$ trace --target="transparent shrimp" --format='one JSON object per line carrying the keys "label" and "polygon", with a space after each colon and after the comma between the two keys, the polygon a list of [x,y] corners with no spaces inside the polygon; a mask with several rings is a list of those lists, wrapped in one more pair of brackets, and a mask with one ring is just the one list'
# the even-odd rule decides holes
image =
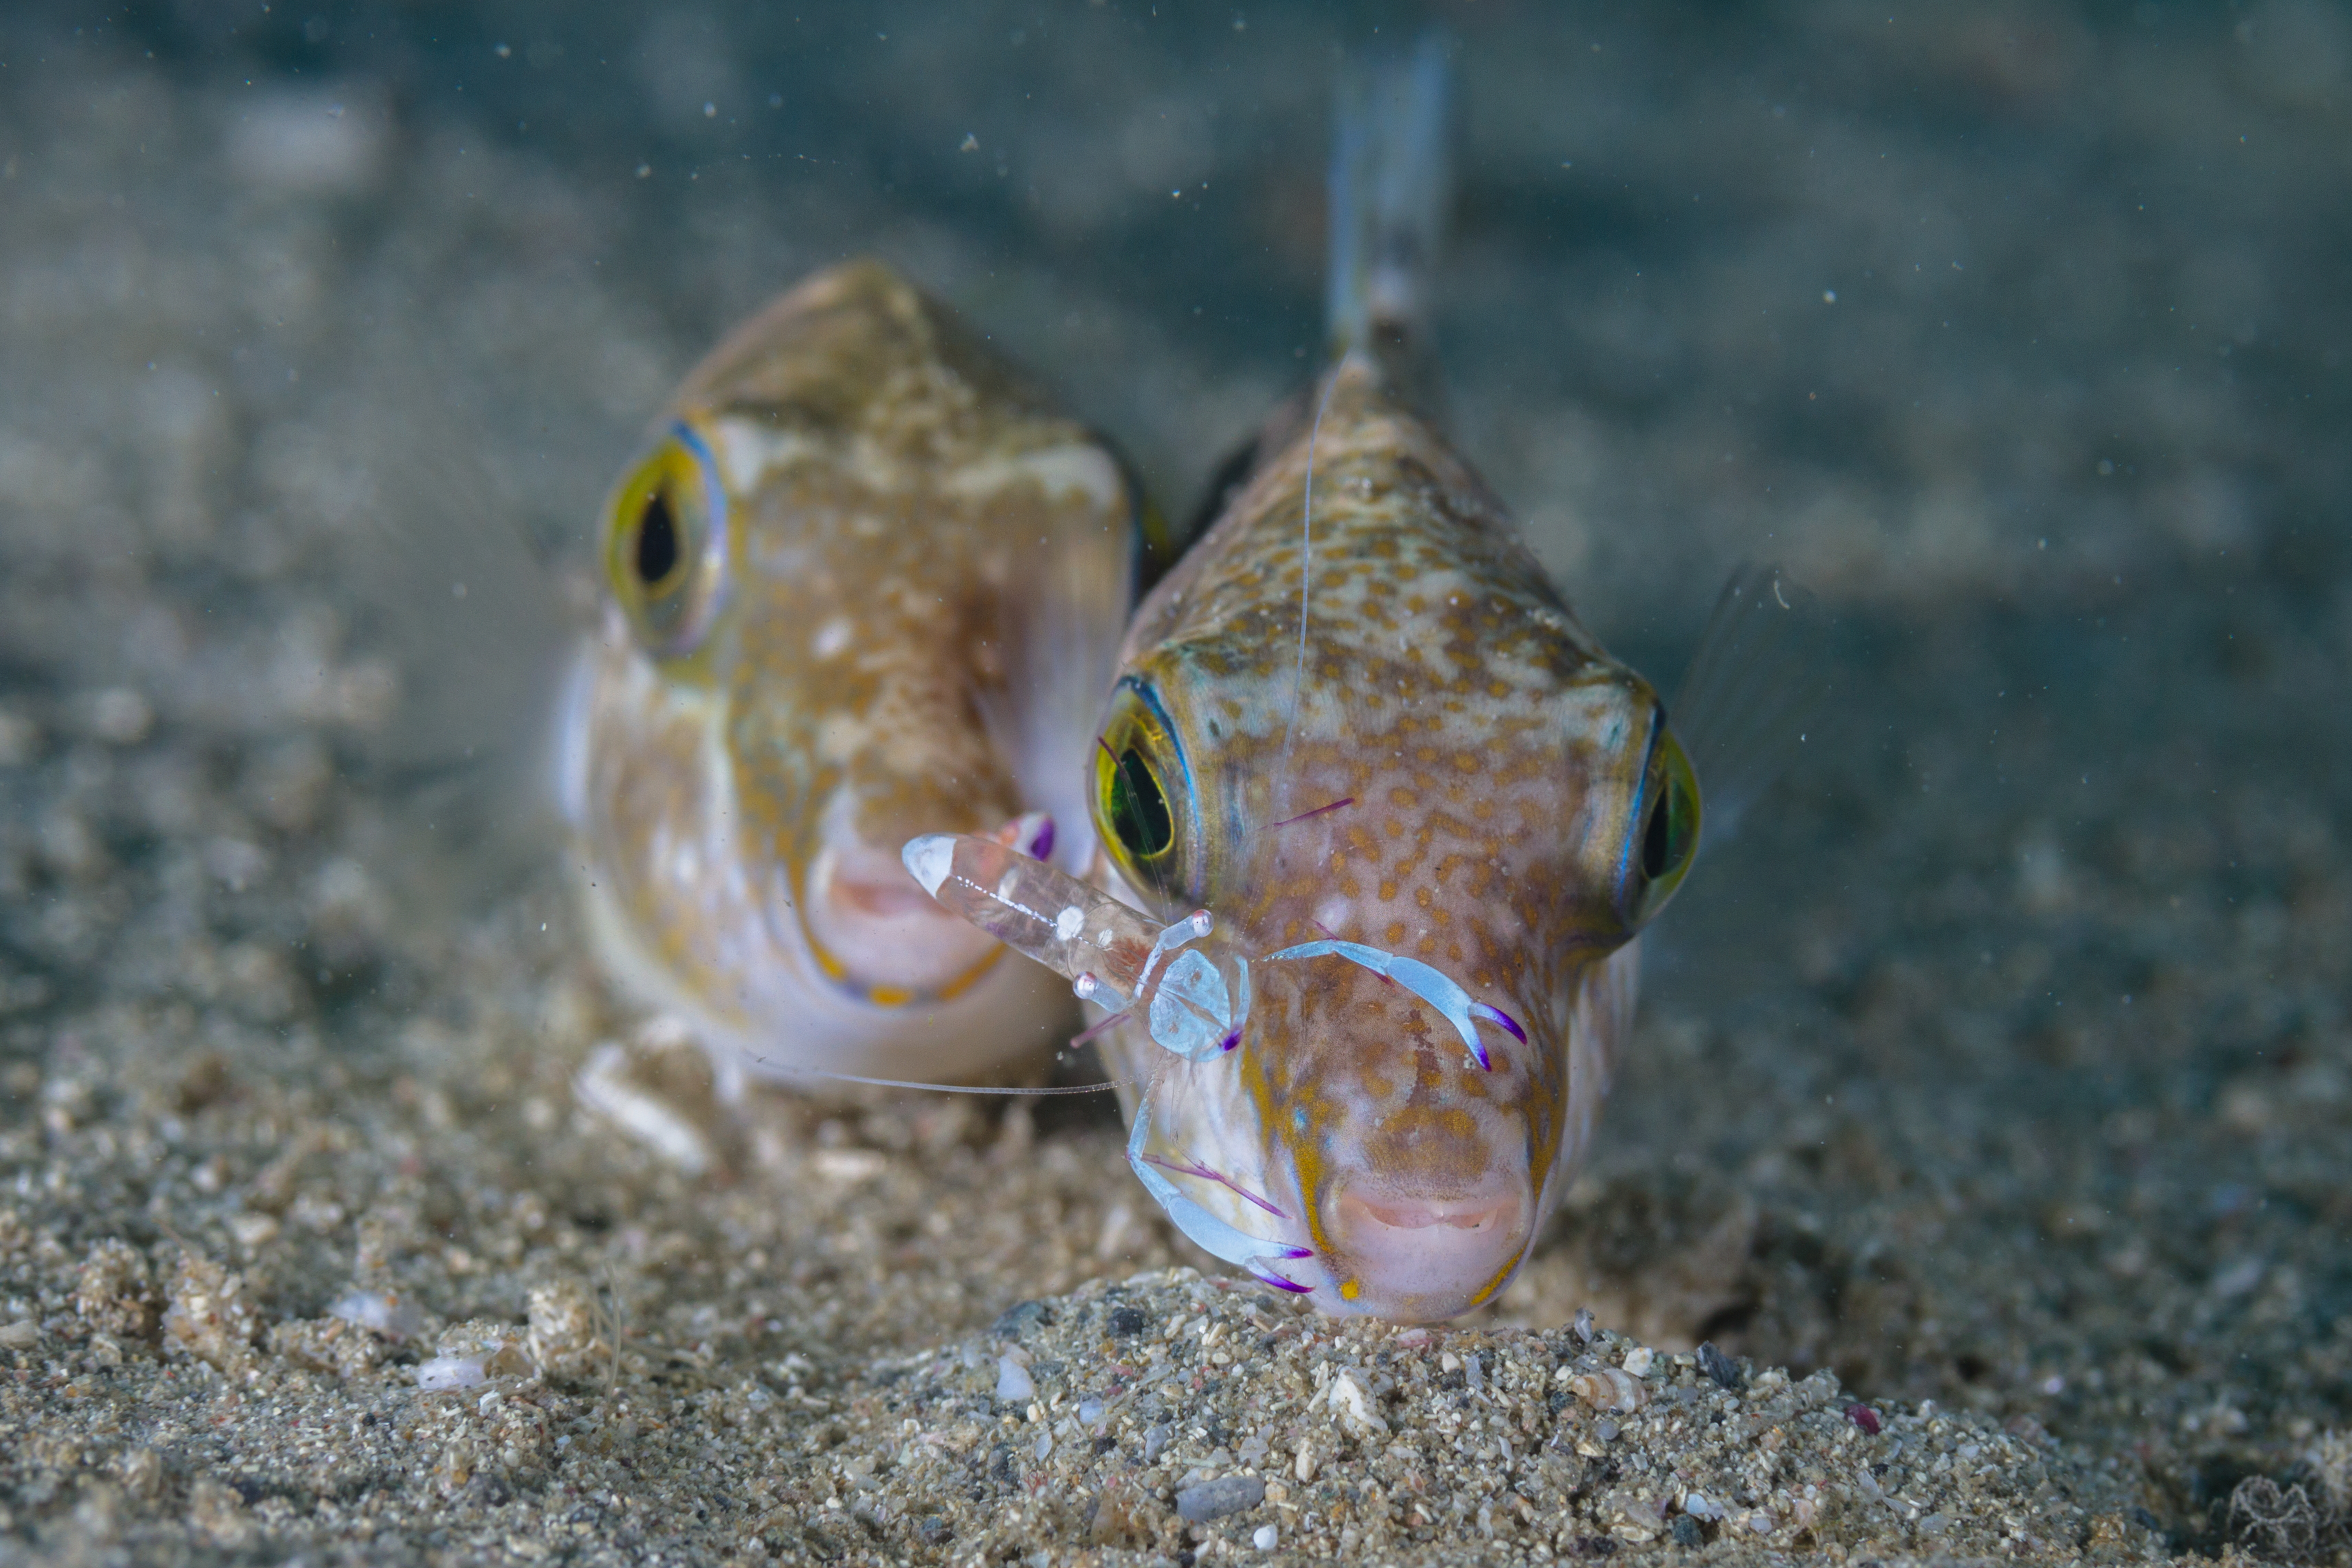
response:
{"label": "transparent shrimp", "polygon": [[[1205,910],[1165,926],[999,839],[965,835],[935,835],[912,839],[903,852],[908,869],[940,904],[1024,955],[1069,978],[1078,997],[1112,1010],[1111,1023],[1141,1012],[1152,1039],[1185,1065],[1213,1062],[1234,1051],[1243,1037],[1251,1001],[1249,958],[1220,936]],[[1131,1169],[1179,1229],[1210,1254],[1245,1268],[1265,1284],[1288,1292],[1307,1294],[1312,1288],[1286,1278],[1279,1268],[1314,1257],[1313,1249],[1242,1231],[1181,1192],[1167,1173],[1233,1184],[1194,1161],[1175,1162],[1151,1152],[1152,1120],[1148,1092],[1139,1100],[1126,1154]],[[1279,1220],[1289,1217],[1261,1197],[1244,1195]]]}
{"label": "transparent shrimp", "polygon": [[[1165,925],[1007,843],[1004,836],[933,835],[912,839],[902,853],[908,871],[943,906],[1013,949],[1071,980],[1078,997],[1112,1011],[1100,1028],[1141,1012],[1152,1040],[1182,1062],[1195,1066],[1218,1060],[1238,1048],[1245,1030],[1252,999],[1251,957],[1217,932],[1206,910]],[[1246,1268],[1266,1284],[1297,1294],[1311,1291],[1274,1267],[1312,1258],[1314,1249],[1248,1234],[1216,1215],[1176,1187],[1169,1174],[1216,1182],[1280,1221],[1291,1218],[1275,1205],[1206,1165],[1151,1153],[1152,1124],[1149,1094],[1139,1099],[1126,1154],[1136,1174],[1181,1231],[1213,1255]],[[1473,1026],[1479,1020],[1496,1024],[1523,1042],[1525,1031],[1502,1010],[1471,1000],[1461,984],[1431,965],[1366,944],[1321,940],[1259,957],[1262,963],[1338,956],[1371,970],[1423,998],[1455,1026],[1481,1070],[1492,1066]]]}

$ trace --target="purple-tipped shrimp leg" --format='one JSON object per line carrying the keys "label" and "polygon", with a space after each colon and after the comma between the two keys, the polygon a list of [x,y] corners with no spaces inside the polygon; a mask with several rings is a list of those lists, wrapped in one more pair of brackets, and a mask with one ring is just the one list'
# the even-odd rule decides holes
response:
{"label": "purple-tipped shrimp leg", "polygon": [[[1242,1267],[1264,1283],[1287,1292],[1304,1294],[1313,1289],[1277,1272],[1276,1264],[1297,1262],[1315,1257],[1313,1249],[1254,1237],[1217,1216],[1175,1186],[1156,1166],[1159,1162],[1146,1152],[1151,1135],[1150,1105],[1139,1105],[1128,1148],[1129,1164],[1169,1217],[1192,1241],[1212,1255]],[[1273,1208],[1262,1199],[1249,1198],[1260,1207]],[[1220,1184],[1233,1185],[1219,1175]]]}
{"label": "purple-tipped shrimp leg", "polygon": [[1293,946],[1267,955],[1267,962],[1329,955],[1343,957],[1402,985],[1428,1003],[1454,1026],[1481,1070],[1492,1070],[1492,1062],[1473,1025],[1481,1020],[1497,1024],[1524,1045],[1527,1037],[1524,1029],[1506,1013],[1488,1005],[1473,1001],[1458,982],[1423,962],[1364,944],[1339,940],[1325,940]]}

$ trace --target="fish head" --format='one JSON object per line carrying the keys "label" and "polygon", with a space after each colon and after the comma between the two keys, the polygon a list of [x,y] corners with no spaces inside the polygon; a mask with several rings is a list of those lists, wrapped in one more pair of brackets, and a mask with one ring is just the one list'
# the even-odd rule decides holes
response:
{"label": "fish head", "polygon": [[[602,552],[608,608],[582,700],[575,809],[593,854],[609,942],[656,994],[772,1050],[830,1032],[846,1047],[873,1031],[872,1015],[958,1002],[997,975],[1001,949],[928,899],[899,860],[906,839],[928,830],[992,831],[1039,804],[1040,778],[1076,772],[1086,739],[1087,707],[1055,722],[1050,689],[1028,678],[1044,633],[1101,622],[1091,681],[1102,681],[1128,593],[1130,494],[1116,461],[1082,429],[1044,412],[937,308],[878,264],[822,273],[746,325],[691,376],[604,508]],[[1022,1024],[998,1016],[975,1021],[983,1030]],[[890,1070],[869,1055],[853,1071]]]}
{"label": "fish head", "polygon": [[[1248,1008],[1234,1047],[1220,1058],[1159,1063],[1152,1079],[1144,1157],[1238,1231],[1283,1244],[1247,1261],[1271,1282],[1303,1286],[1328,1310],[1417,1321],[1444,1320],[1493,1299],[1519,1265],[1583,1144],[1605,1087],[1608,1048],[1632,1000],[1632,939],[1680,884],[1698,839],[1697,784],[1650,684],[1604,655],[1548,594],[1458,548],[1414,563],[1410,541],[1339,527],[1325,566],[1333,581],[1302,649],[1295,614],[1284,637],[1263,614],[1202,606],[1218,584],[1194,581],[1195,611],[1171,637],[1131,647],[1095,755],[1097,835],[1126,889],[1162,918],[1206,909],[1224,952],[1247,962]],[[1336,462],[1335,491],[1381,474]],[[1385,581],[1409,589],[1385,606],[1367,599]],[[1378,482],[1355,489],[1359,503],[1378,504]]]}

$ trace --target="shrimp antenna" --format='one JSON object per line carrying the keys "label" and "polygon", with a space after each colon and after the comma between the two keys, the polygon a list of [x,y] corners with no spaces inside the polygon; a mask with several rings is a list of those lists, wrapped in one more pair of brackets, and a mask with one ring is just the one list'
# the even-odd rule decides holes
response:
{"label": "shrimp antenna", "polygon": [[1302,510],[1301,577],[1297,653],[1285,721],[1283,741],[1276,773],[1285,809],[1289,803],[1290,776],[1289,768],[1295,724],[1302,699],[1308,636],[1308,613],[1312,562],[1312,536],[1311,519],[1315,466],[1320,426],[1339,377],[1328,374],[1308,438]]}
{"label": "shrimp antenna", "polygon": [[751,1059],[772,1074],[875,1087],[972,1095],[1051,1097],[1093,1094],[1123,1088],[1140,1087],[1130,1080],[1109,1080],[1095,1084],[1028,1088],[998,1086],[955,1085],[917,1080],[901,1080],[865,1076],[777,1062],[757,1055]]}
{"label": "shrimp antenna", "polygon": [[[835,1072],[829,1068],[803,1068],[796,1063],[777,1063],[761,1055],[751,1058],[780,1077],[798,1077],[802,1079],[824,1079],[832,1084],[865,1084],[870,1089],[922,1089],[948,1096],[1097,1096],[1108,1089],[1139,1089],[1129,1079],[1108,1079],[1101,1084],[1055,1084],[1045,1089],[1016,1089],[1000,1084],[926,1084],[919,1079],[873,1079],[856,1072]],[[1107,1026],[1123,1019],[1124,1012],[1117,1014],[1072,1038],[1063,1048],[1083,1047]]]}

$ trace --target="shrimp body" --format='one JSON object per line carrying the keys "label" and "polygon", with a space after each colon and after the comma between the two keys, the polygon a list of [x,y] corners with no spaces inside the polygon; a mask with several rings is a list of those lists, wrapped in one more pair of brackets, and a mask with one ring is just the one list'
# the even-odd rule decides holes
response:
{"label": "shrimp body", "polygon": [[[1443,1319],[1491,1299],[1514,1271],[1589,1140],[1635,994],[1636,930],[1679,876],[1696,836],[1696,795],[1650,685],[1606,655],[1548,583],[1491,496],[1429,426],[1387,396],[1370,361],[1347,358],[1318,389],[1321,420],[1265,465],[1185,564],[1148,600],[1130,632],[1097,769],[1097,813],[1114,888],[1156,915],[1204,907],[1223,941],[1252,957],[1252,1008],[1234,1050],[1212,1061],[1171,1060],[1145,1026],[1130,1023],[1108,1037],[1118,1076],[1149,1083],[1147,1158],[1221,1177],[1191,1180],[1193,1198],[1227,1223],[1306,1254],[1281,1272],[1335,1310]],[[1313,544],[1302,526],[1311,458],[1316,496]],[[1654,814],[1657,843],[1645,867],[1641,841]]]}

